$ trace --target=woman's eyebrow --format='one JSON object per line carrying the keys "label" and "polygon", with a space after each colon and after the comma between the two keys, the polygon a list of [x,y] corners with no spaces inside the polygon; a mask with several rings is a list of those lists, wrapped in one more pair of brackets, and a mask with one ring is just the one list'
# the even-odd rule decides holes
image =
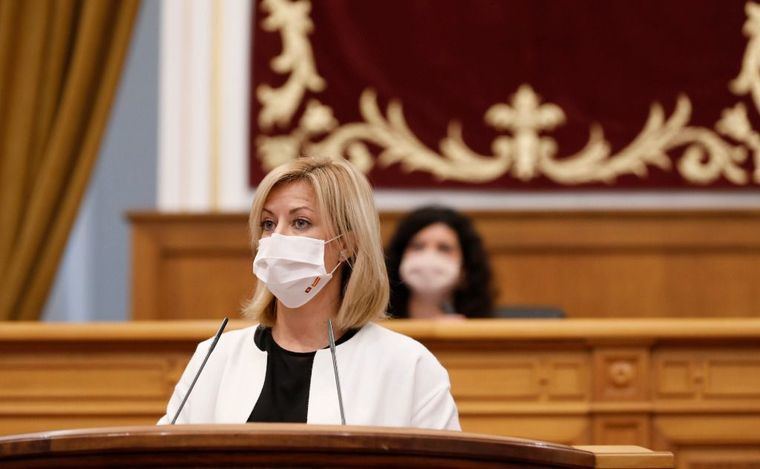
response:
{"label": "woman's eyebrow", "polygon": [[[300,210],[308,210],[312,212],[314,212],[315,211],[311,208],[307,206],[301,206],[289,210],[289,213],[292,214]],[[262,209],[262,213],[264,212],[268,212],[269,214],[274,215],[273,211],[265,207]]]}

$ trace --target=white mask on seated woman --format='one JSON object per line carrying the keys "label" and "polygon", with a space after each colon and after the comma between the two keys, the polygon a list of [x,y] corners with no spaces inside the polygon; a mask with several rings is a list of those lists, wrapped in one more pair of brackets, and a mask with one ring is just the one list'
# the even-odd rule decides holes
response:
{"label": "white mask on seated woman", "polygon": [[328,273],[324,264],[324,248],[326,244],[340,237],[340,235],[327,241],[315,238],[299,236],[287,236],[274,233],[270,236],[259,240],[258,250],[253,265],[253,273],[266,285],[270,292],[289,308],[297,308],[305,304],[319,293],[324,286],[329,282],[342,260]]}
{"label": "white mask on seated woman", "polygon": [[460,266],[458,262],[446,256],[430,251],[411,253],[405,255],[400,265],[399,272],[401,278],[415,294],[436,298],[446,296],[455,286],[460,278]]}

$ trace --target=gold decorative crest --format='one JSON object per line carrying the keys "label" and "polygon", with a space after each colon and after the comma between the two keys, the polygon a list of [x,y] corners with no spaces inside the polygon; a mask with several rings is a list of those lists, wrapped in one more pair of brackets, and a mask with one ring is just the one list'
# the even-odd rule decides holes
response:
{"label": "gold decorative crest", "polygon": [[[668,116],[660,103],[654,102],[641,131],[628,145],[613,154],[600,124],[591,125],[586,146],[576,154],[559,156],[557,141],[546,134],[566,122],[565,113],[558,105],[543,102],[529,84],[520,86],[508,103],[493,104],[484,114],[484,122],[501,133],[491,144],[491,155],[478,154],[464,142],[461,123],[452,120],[436,151],[422,143],[406,123],[401,102],[393,98],[383,113],[372,88],[366,88],[359,98],[360,122],[339,123],[330,107],[313,98],[301,105],[307,92],[316,94],[325,89],[325,80],[319,75],[308,36],[314,26],[310,18],[311,4],[309,0],[262,0],[262,7],[268,14],[262,21],[264,30],[280,33],[283,50],[271,63],[272,70],[288,77],[286,83],[277,89],[263,84],[255,90],[262,107],[257,119],[261,129],[269,132],[278,127],[289,127],[299,109],[303,109],[297,127],[289,133],[258,136],[256,143],[258,155],[265,169],[269,170],[301,154],[322,155],[347,158],[367,173],[376,163],[384,167],[398,163],[404,171],[424,171],[441,180],[477,183],[492,181],[506,174],[526,182],[542,175],[556,183],[564,185],[598,182],[612,183],[618,176],[630,174],[646,178],[649,166],[671,171],[674,162],[668,154],[680,151],[675,168],[684,179],[694,184],[709,184],[722,177],[736,185],[760,182],[760,135],[751,126],[743,102],[724,110],[714,129],[689,125],[693,105],[687,95],[678,96],[674,111]],[[729,85],[736,96],[752,95],[756,110],[760,112],[760,5],[749,2],[745,7],[748,18],[742,30],[749,39],[739,76]],[[755,171],[751,176],[742,166],[750,152],[753,156]],[[368,144],[381,149],[375,155]]]}

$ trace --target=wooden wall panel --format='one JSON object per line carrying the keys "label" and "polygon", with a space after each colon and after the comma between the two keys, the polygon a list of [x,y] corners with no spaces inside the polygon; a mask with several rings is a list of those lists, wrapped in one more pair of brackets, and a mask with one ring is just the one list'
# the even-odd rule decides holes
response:
{"label": "wooden wall panel", "polygon": [[[25,354],[6,354],[0,364],[0,374],[6,383],[0,390],[0,399],[27,399],[42,398],[67,400],[94,400],[107,399],[140,400],[163,399],[171,385],[167,379],[168,369],[166,360],[159,357],[124,357],[116,355],[99,354],[95,356],[70,354],[45,353],[32,356]],[[93,376],[99,377],[83,389],[82,382],[89,380]],[[35,386],[41,382],[47,383],[44,387]]]}
{"label": "wooden wall panel", "polygon": [[[491,258],[499,292],[498,303],[506,305],[549,305],[561,307],[571,317],[760,317],[760,239],[760,211],[731,211],[503,212],[470,212],[483,237]],[[181,214],[135,213],[130,215],[133,237],[132,316],[137,319],[190,319],[235,316],[255,285],[251,267],[252,258],[247,237],[247,217],[243,214]],[[381,218],[383,239],[388,240],[403,213],[382,213]]]}
{"label": "wooden wall panel", "polygon": [[654,394],[653,398],[659,403],[675,405],[689,403],[737,409],[760,409],[760,344],[747,345],[743,347],[723,347],[715,346],[699,349],[683,347],[658,350],[653,353],[654,371],[653,378]]}
{"label": "wooden wall panel", "polygon": [[246,263],[240,262],[239,256],[227,256],[216,254],[212,257],[206,253],[180,252],[168,257],[163,263],[161,270],[161,292],[159,296],[159,311],[178,315],[182,318],[201,319],[208,317],[223,317],[238,318],[245,302],[251,295],[254,286],[251,271]]}
{"label": "wooden wall panel", "polygon": [[[388,321],[384,325],[418,339],[430,349],[448,370],[463,429],[468,431],[539,439],[569,444],[612,444],[637,445],[675,451],[679,468],[711,467],[712,462],[725,460],[729,467],[760,467],[760,385],[756,377],[760,375],[760,319],[629,319],[623,320],[569,319],[565,320],[477,320],[455,322]],[[162,414],[173,388],[197,343],[213,335],[219,324],[215,321],[134,322],[115,324],[83,324],[7,323],[0,326],[0,434],[82,427],[154,423]],[[235,320],[228,328],[245,327],[245,323]]]}
{"label": "wooden wall panel", "polygon": [[137,319],[194,319],[230,317],[237,318],[242,306],[253,290],[255,282],[252,272],[252,260],[245,217],[238,215],[221,214],[217,215],[194,215],[170,216],[156,215],[132,217],[132,291],[131,300],[132,316]]}
{"label": "wooden wall panel", "polygon": [[650,420],[648,416],[644,415],[616,415],[602,415],[594,418],[593,427],[593,432],[595,444],[615,445],[622,444],[631,444],[634,442],[639,445],[643,442],[650,442]]}
{"label": "wooden wall panel", "polygon": [[644,347],[616,347],[604,346],[596,349],[594,353],[595,378],[594,387],[596,394],[595,398],[600,401],[644,401],[649,399],[649,356],[648,349]]}
{"label": "wooden wall panel", "polygon": [[742,413],[694,414],[683,412],[677,414],[656,416],[653,420],[653,445],[662,450],[666,448],[676,453],[677,469],[754,469],[760,466],[760,443],[756,440],[760,432],[760,417],[756,411],[747,411]]}
{"label": "wooden wall panel", "polygon": [[760,465],[760,448],[717,448],[708,446],[704,447],[683,448],[679,454],[679,469],[757,469]]}

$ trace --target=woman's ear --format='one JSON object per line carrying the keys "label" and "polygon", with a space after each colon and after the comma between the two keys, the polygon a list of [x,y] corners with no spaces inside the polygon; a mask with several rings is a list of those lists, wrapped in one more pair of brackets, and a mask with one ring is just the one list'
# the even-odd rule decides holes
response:
{"label": "woman's ear", "polygon": [[346,260],[350,258],[355,256],[356,250],[356,238],[353,232],[347,232],[339,239],[340,243],[340,250],[339,254],[341,259]]}

